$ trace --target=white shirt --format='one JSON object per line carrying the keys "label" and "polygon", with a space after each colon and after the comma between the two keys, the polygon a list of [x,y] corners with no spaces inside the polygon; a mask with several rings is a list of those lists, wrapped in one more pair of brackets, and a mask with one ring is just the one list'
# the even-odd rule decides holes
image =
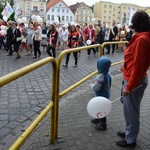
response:
{"label": "white shirt", "polygon": [[64,29],[66,30],[62,30],[62,39],[63,41],[67,41],[68,39],[68,29]]}
{"label": "white shirt", "polygon": [[59,37],[62,37],[62,28],[61,27],[57,27],[56,30],[58,33]]}
{"label": "white shirt", "polygon": [[110,31],[106,30],[105,35],[105,39],[104,37],[105,41],[107,40],[108,42],[109,39]]}

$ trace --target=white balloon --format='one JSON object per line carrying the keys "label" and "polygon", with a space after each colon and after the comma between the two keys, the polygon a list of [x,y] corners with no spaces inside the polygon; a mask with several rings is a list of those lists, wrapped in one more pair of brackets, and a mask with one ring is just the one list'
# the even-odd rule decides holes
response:
{"label": "white balloon", "polygon": [[127,27],[127,33],[131,32],[130,31],[129,27],[128,29]]}
{"label": "white balloon", "polygon": [[17,23],[19,24],[23,23],[22,19],[17,19]]}
{"label": "white balloon", "polygon": [[23,17],[22,20],[23,23],[26,23],[27,21],[26,17]]}
{"label": "white balloon", "polygon": [[125,31],[123,30],[122,29],[121,34],[125,34]]}
{"label": "white balloon", "polygon": [[40,24],[41,23],[43,22],[43,18],[40,17],[38,20]]}
{"label": "white balloon", "polygon": [[75,22],[71,22],[71,27],[73,25],[74,26],[77,24]]}
{"label": "white balloon", "polygon": [[106,26],[107,30],[109,27],[107,24]]}
{"label": "white balloon", "polygon": [[95,22],[96,19],[94,18],[92,18],[92,22]]}
{"label": "white balloon", "polygon": [[32,15],[31,18],[33,21],[36,21],[36,15]]}
{"label": "white balloon", "polygon": [[6,16],[3,16],[3,19],[6,23],[8,19]]}
{"label": "white balloon", "polygon": [[36,17],[36,21],[39,21],[40,17],[39,15],[37,16]]}
{"label": "white balloon", "polygon": [[91,40],[87,40],[86,43],[87,45],[91,45],[92,41],[91,43]]}
{"label": "white balloon", "polygon": [[0,33],[2,35],[6,35],[7,34],[5,30],[1,30]]}
{"label": "white balloon", "polygon": [[56,20],[53,22],[57,25],[60,23],[58,22],[60,21]]}
{"label": "white balloon", "polygon": [[8,19],[6,16],[3,16],[3,19],[6,23]]}
{"label": "white balloon", "polygon": [[6,28],[7,27],[3,25],[1,27],[0,26],[1,30],[5,30]]}
{"label": "white balloon", "polygon": [[55,20],[59,21],[58,16],[57,18],[56,16],[54,20],[57,21]]}
{"label": "white balloon", "polygon": [[110,112],[112,107],[112,105],[111,101],[104,97],[98,96],[99,97],[95,97],[90,100],[87,105],[87,110],[89,114],[92,118],[103,118],[107,116]]}
{"label": "white balloon", "polygon": [[117,27],[120,28],[121,28],[121,24],[118,24]]}

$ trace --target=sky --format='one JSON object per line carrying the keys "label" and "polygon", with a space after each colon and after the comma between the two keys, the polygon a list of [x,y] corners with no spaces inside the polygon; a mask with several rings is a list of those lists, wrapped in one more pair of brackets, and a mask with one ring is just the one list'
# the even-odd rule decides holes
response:
{"label": "sky", "polygon": [[[116,3],[129,3],[136,4],[142,6],[147,6],[145,7],[149,6],[150,8],[150,0],[103,0],[101,1],[106,1]],[[94,2],[98,2],[101,0],[64,0],[68,6],[69,5],[74,4],[78,2],[84,2],[88,5],[90,6],[94,4],[96,3]]]}

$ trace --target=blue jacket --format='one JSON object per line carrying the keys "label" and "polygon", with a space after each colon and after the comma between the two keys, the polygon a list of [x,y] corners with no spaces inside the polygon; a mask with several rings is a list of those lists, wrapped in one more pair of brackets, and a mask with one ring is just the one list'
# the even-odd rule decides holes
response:
{"label": "blue jacket", "polygon": [[111,98],[110,97],[111,86],[112,78],[110,74],[109,69],[111,65],[111,61],[106,57],[100,57],[97,62],[97,67],[99,74],[96,78],[96,82],[93,84],[91,88],[93,89],[94,92],[95,90],[96,96],[102,96],[107,98]]}

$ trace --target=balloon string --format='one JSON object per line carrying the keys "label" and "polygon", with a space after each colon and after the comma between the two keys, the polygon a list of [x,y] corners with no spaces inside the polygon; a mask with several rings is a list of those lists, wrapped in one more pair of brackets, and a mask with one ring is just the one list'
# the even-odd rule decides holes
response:
{"label": "balloon string", "polygon": [[[121,99],[123,96],[121,96],[115,99],[116,100],[111,101],[112,103],[117,101]],[[141,84],[141,85],[134,89],[132,90],[134,91],[143,86],[143,84]]]}

